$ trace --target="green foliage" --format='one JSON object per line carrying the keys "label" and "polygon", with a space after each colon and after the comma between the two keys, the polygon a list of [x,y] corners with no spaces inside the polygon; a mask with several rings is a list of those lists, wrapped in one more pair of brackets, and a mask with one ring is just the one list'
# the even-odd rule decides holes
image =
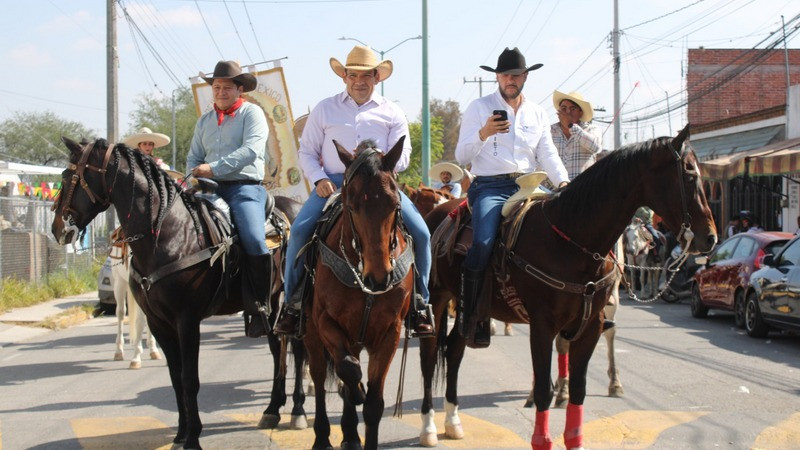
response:
{"label": "green foliage", "polygon": [[100,266],[96,264],[92,267],[73,271],[68,274],[59,273],[50,275],[46,280],[40,283],[25,282],[14,278],[5,278],[0,285],[0,312],[4,312],[14,308],[29,306],[57,298],[86,292],[97,289],[97,277]]}
{"label": "green foliage", "polygon": [[[442,135],[443,153],[440,159],[446,161],[455,161],[455,150],[458,140],[461,122],[460,104],[454,100],[448,100],[432,99],[430,103],[430,112],[431,116],[440,118],[442,122]],[[432,164],[439,159],[435,160],[431,158]]]}
{"label": "green foliage", "polygon": [[[409,123],[410,138],[412,145],[412,153],[409,167],[404,171],[399,174],[398,179],[399,183],[404,183],[410,186],[415,187],[421,183],[422,179],[421,167],[422,147],[422,127],[420,122]],[[442,139],[443,131],[442,121],[440,117],[431,117],[430,156],[431,162],[440,160],[444,150]]]}
{"label": "green foliage", "polygon": [[[137,108],[131,114],[131,129],[127,135],[135,133],[142,127],[149,127],[153,132],[162,133],[172,138],[172,98],[161,98],[151,94],[142,94],[136,101]],[[175,91],[176,157],[176,170],[183,172],[186,165],[186,159],[193,135],[197,117],[192,92],[188,87]],[[155,150],[155,155],[172,166],[172,144]]]}
{"label": "green foliage", "polygon": [[13,117],[0,123],[0,150],[3,154],[3,158],[25,163],[58,167],[64,167],[68,160],[69,155],[67,150],[61,142],[61,137],[66,136],[78,141],[82,139],[93,140],[96,133],[78,122],[62,119],[51,111],[30,113],[22,112],[14,113]]}

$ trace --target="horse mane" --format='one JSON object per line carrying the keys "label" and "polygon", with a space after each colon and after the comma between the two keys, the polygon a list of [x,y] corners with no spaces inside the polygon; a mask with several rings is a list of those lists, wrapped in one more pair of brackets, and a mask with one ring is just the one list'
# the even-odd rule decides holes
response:
{"label": "horse mane", "polygon": [[[662,137],[651,140],[624,146],[615,151],[611,152],[580,174],[558,193],[557,197],[566,202],[578,211],[585,211],[589,208],[596,208],[600,202],[607,199],[609,190],[613,190],[621,195],[625,195],[622,188],[619,184],[621,180],[628,178],[646,169],[651,161],[653,152],[668,145],[671,137]],[[598,186],[605,186],[600,190]]]}
{"label": "horse mane", "polygon": [[[373,157],[367,157],[357,168],[353,175],[360,174],[367,177],[373,177],[378,175],[381,171],[381,158]],[[368,149],[375,149],[379,151],[376,141],[372,139],[365,139],[359,143],[354,152],[355,156],[357,157],[363,152]],[[379,153],[383,155],[383,152]]]}

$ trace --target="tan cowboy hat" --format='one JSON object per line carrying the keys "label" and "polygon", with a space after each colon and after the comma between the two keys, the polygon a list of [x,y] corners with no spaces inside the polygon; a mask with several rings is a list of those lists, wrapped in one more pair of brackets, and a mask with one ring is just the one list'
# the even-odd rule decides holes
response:
{"label": "tan cowboy hat", "polygon": [[548,178],[546,172],[538,171],[523,175],[517,178],[516,182],[521,188],[504,203],[501,213],[503,217],[507,217],[514,209],[518,203],[528,198],[542,198],[548,195],[540,186],[541,182]]}
{"label": "tan cowboy hat", "polygon": [[460,180],[463,176],[463,170],[458,166],[450,162],[440,162],[431,167],[429,171],[429,177],[433,179],[439,180],[441,172],[445,171],[450,173],[452,177],[451,180],[452,182],[456,182]]}
{"label": "tan cowboy hat", "polygon": [[138,144],[142,142],[154,142],[154,148],[159,148],[168,145],[171,141],[169,137],[160,133],[153,133],[148,127],[143,127],[136,133],[127,137],[122,142],[127,146],[134,149],[138,148]]}
{"label": "tan cowboy hat", "polygon": [[553,96],[553,102],[557,111],[560,107],[560,105],[563,100],[570,100],[579,106],[583,113],[580,120],[583,122],[589,122],[593,116],[593,111],[592,106],[589,101],[584,100],[581,94],[574,91],[567,94],[561,92],[555,89]]}
{"label": "tan cowboy hat", "polygon": [[349,52],[346,62],[343,66],[336,58],[330,58],[330,63],[331,67],[336,74],[341,77],[345,77],[345,69],[362,71],[376,69],[380,77],[380,81],[384,81],[391,76],[393,69],[393,65],[391,60],[378,61],[375,53],[369,46],[357,45]]}
{"label": "tan cowboy hat", "polygon": [[244,87],[244,92],[248,92],[254,90],[257,86],[257,80],[254,75],[247,73],[243,73],[240,64],[235,61],[219,61],[216,65],[212,76],[208,77],[202,72],[199,73],[199,77],[206,81],[209,85],[213,84],[214,79],[229,79]]}

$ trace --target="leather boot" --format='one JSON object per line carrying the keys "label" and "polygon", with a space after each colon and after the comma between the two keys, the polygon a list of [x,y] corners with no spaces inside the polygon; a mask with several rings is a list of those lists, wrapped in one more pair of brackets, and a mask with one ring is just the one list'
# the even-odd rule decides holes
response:
{"label": "leather boot", "polygon": [[284,304],[281,310],[280,315],[273,328],[273,332],[278,335],[300,336],[300,319],[302,295],[302,288],[301,286],[297,293],[293,294],[292,299]]}
{"label": "leather boot", "polygon": [[[482,291],[484,278],[484,271],[471,269],[465,267],[462,273],[461,296],[461,312],[459,315],[459,333],[466,338],[468,338],[468,326],[470,318],[475,312]],[[482,321],[476,326],[474,339],[476,347],[480,346],[484,347],[489,345],[491,336],[488,321]]]}
{"label": "leather boot", "polygon": [[434,318],[431,306],[425,303],[424,300],[420,294],[415,294],[413,300],[411,316],[412,336],[422,338],[433,337],[435,328],[434,323]]}
{"label": "leather boot", "polygon": [[270,332],[269,313],[269,299],[272,277],[272,254],[262,255],[245,255],[245,266],[240,269],[243,271],[242,290],[243,308],[245,313],[251,317],[246,321],[246,336],[254,338],[264,336]]}

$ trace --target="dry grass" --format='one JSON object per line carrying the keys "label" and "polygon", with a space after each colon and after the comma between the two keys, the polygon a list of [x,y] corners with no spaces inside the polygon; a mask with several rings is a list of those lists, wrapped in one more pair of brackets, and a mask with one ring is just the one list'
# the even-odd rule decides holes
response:
{"label": "dry grass", "polygon": [[68,274],[52,274],[45,281],[38,283],[27,282],[12,278],[4,278],[0,284],[0,313],[16,308],[30,306],[60,297],[79,294],[97,289],[97,276],[100,266],[96,264],[92,267],[82,270],[77,270]]}

